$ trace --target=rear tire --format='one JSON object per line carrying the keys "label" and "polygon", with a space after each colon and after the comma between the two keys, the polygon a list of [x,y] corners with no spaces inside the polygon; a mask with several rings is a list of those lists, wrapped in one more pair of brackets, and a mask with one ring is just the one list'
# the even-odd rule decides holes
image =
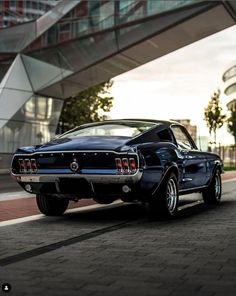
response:
{"label": "rear tire", "polygon": [[66,210],[68,206],[69,202],[69,200],[67,199],[59,198],[44,194],[37,194],[36,197],[37,206],[41,213],[47,216],[61,216]]}
{"label": "rear tire", "polygon": [[222,189],[221,174],[219,170],[217,170],[208,187],[202,194],[204,202],[207,204],[209,204],[216,205],[220,203],[221,199]]}
{"label": "rear tire", "polygon": [[171,173],[163,182],[158,190],[158,191],[152,198],[149,205],[151,218],[163,219],[167,219],[172,217],[176,215],[178,204],[179,197],[178,188],[178,184],[176,176],[174,173]]}

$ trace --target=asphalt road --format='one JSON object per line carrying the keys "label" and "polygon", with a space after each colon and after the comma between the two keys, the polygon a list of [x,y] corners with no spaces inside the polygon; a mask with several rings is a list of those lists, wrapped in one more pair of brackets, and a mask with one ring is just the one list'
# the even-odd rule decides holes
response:
{"label": "asphalt road", "polygon": [[[106,295],[131,296],[145,296],[149,295],[162,296],[190,296],[194,295],[205,296],[236,296],[236,290],[236,181],[224,183],[223,201],[220,206],[209,207],[197,201],[193,206],[180,210],[177,218],[166,221],[149,221],[145,207],[135,204],[127,204],[97,211],[93,210],[83,211],[78,209],[68,213],[61,217],[37,217],[32,221],[0,227],[1,242],[0,247],[0,284],[10,283],[12,288],[8,295],[26,296],[30,295],[63,295],[102,296]],[[199,196],[190,197],[194,202]],[[1,291],[0,295],[6,295]]]}

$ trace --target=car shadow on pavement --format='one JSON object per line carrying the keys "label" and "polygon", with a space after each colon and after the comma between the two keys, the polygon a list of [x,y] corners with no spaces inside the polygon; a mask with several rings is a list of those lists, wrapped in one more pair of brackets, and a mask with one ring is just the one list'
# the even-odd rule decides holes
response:
{"label": "car shadow on pavement", "polygon": [[68,221],[87,221],[85,222],[94,221],[102,222],[109,221],[115,221],[134,220],[138,219],[143,218],[146,216],[146,212],[144,207],[141,204],[137,203],[122,203],[122,204],[112,207],[93,209],[86,211],[82,211],[66,213],[64,214],[63,218],[67,220]]}
{"label": "car shadow on pavement", "polygon": [[168,219],[163,220],[159,220],[158,217],[150,217],[148,207],[149,206],[138,203],[124,203],[120,205],[116,205],[115,207],[106,207],[98,209],[93,209],[85,211],[75,211],[66,213],[61,217],[48,217],[44,220],[46,224],[49,219],[51,223],[54,221],[58,223],[58,220],[62,220],[67,223],[84,222],[90,224],[99,223],[97,224],[118,223],[126,221],[129,222],[139,220],[145,220],[142,222],[152,222],[157,221],[164,222],[164,221],[168,222],[172,221],[177,222],[176,220],[182,221],[183,219],[187,219],[202,215],[208,212],[216,211],[220,213],[225,211],[223,210],[230,207],[236,202],[228,200],[220,202],[220,205],[207,205],[199,200],[192,204],[188,204],[187,208],[180,209],[175,216]]}
{"label": "car shadow on pavement", "polygon": [[189,207],[182,210],[178,211],[177,215],[174,218],[174,220],[179,220],[186,219],[197,216],[205,214],[207,211],[210,215],[211,212],[217,212],[220,214],[227,208],[233,207],[231,206],[236,203],[233,201],[225,200],[227,201],[220,201],[222,202],[218,205],[208,205],[200,201],[197,203]]}

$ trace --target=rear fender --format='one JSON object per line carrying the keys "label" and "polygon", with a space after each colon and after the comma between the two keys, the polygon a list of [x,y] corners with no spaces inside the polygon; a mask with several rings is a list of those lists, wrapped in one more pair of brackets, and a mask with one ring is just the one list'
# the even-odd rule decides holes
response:
{"label": "rear fender", "polygon": [[152,168],[150,167],[160,166],[165,167],[171,162],[177,162],[178,158],[178,156],[176,152],[177,147],[172,143],[170,142],[160,142],[158,143],[148,143],[142,144],[138,146],[139,151],[141,152],[144,163],[143,163],[146,168]]}
{"label": "rear fender", "polygon": [[222,173],[224,173],[223,167],[222,164],[223,163],[217,162],[214,167],[212,171],[211,177],[209,178],[208,183],[207,185],[211,184],[212,181],[218,169],[222,175]]}
{"label": "rear fender", "polygon": [[177,165],[178,164],[173,163],[165,169],[163,173],[163,175],[161,179],[156,186],[153,192],[152,191],[152,196],[157,194],[160,189],[163,183],[164,185],[166,181],[172,172],[173,173],[174,173],[177,179],[178,184],[179,182],[179,171]]}

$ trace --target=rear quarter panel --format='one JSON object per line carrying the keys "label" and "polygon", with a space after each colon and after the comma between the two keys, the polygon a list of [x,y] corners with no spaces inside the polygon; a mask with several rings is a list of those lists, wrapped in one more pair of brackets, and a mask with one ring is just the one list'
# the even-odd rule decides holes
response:
{"label": "rear quarter panel", "polygon": [[224,172],[223,167],[223,162],[220,158],[220,156],[214,153],[205,152],[205,155],[207,163],[207,184],[209,184],[217,169],[222,173]]}
{"label": "rear quarter panel", "polygon": [[140,152],[142,158],[141,163],[143,163],[143,175],[141,184],[141,188],[146,191],[150,192],[154,192],[159,186],[167,173],[171,171],[174,171],[176,175],[178,180],[181,179],[182,171],[182,160],[175,145],[170,142],[160,142],[158,143],[148,143],[139,145],[138,148]]}

